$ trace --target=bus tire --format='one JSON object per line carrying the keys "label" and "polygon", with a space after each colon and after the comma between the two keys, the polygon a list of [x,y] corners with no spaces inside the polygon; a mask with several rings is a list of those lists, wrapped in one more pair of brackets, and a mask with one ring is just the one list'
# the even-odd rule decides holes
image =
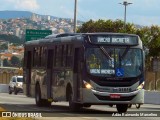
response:
{"label": "bus tire", "polygon": [[128,104],[128,108],[131,108],[132,106],[132,104]]}
{"label": "bus tire", "polygon": [[36,105],[40,107],[43,106],[43,100],[41,98],[41,92],[39,84],[36,84],[35,93],[35,97]]}
{"label": "bus tire", "polygon": [[71,88],[70,90],[69,94],[70,92],[69,97],[69,105],[70,111],[74,111],[72,112],[77,111],[80,109],[80,104],[74,102],[73,99],[73,94]]}
{"label": "bus tire", "polygon": [[127,112],[128,106],[128,104],[117,104],[116,106],[118,113],[123,113]]}
{"label": "bus tire", "polygon": [[135,104],[137,109],[139,109],[141,105],[139,104]]}

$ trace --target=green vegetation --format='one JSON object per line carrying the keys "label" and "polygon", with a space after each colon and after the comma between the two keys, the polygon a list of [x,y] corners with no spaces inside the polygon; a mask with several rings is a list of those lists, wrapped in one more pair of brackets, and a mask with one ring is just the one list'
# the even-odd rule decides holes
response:
{"label": "green vegetation", "polygon": [[19,58],[15,56],[12,56],[10,61],[11,61],[12,66],[20,66],[21,64],[21,62]]}
{"label": "green vegetation", "polygon": [[12,55],[11,60],[5,59],[3,61],[3,66],[8,67],[22,67],[22,63],[23,65],[22,60],[19,60],[21,59],[15,56],[13,56]]}
{"label": "green vegetation", "polygon": [[3,62],[3,66],[8,67],[12,66],[11,65],[11,63],[7,60],[9,59],[4,59]]}
{"label": "green vegetation", "polygon": [[8,42],[12,43],[19,44],[19,45],[24,43],[24,40],[19,38],[20,37],[18,37],[14,35],[12,35],[0,34],[0,40],[10,41]]}
{"label": "green vegetation", "polygon": [[8,44],[4,44],[0,45],[0,50],[4,50],[8,49]]}

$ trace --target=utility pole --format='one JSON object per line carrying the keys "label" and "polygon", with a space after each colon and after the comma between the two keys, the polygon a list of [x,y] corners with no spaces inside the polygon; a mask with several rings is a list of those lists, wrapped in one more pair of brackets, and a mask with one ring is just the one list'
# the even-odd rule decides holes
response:
{"label": "utility pole", "polygon": [[132,4],[134,3],[130,3],[126,1],[122,2],[124,3],[120,3],[118,4],[124,5],[125,9],[124,14],[124,30],[126,30],[126,7],[131,4]]}
{"label": "utility pole", "polygon": [[74,13],[74,33],[76,33],[77,20],[77,0],[75,0]]}

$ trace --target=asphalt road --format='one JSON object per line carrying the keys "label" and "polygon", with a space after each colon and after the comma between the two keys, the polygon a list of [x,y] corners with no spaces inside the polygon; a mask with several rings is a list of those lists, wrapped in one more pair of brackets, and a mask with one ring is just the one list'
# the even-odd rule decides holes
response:
{"label": "asphalt road", "polygon": [[[74,113],[69,111],[68,103],[66,102],[62,102],[52,103],[52,106],[50,107],[38,107],[35,105],[35,101],[34,98],[29,98],[22,94],[14,95],[15,94],[10,95],[6,93],[0,93],[0,107],[6,110],[7,111],[21,114],[21,115],[25,113],[26,114],[34,113],[38,115],[40,115],[44,118],[35,118],[38,119],[46,119],[51,120],[55,119],[70,120],[110,120],[118,119],[118,120],[122,119],[124,120],[133,119],[137,119],[139,118],[143,120],[157,119],[158,120],[160,118],[160,109],[160,105],[158,105],[146,104],[142,105],[140,109],[136,109],[136,108],[133,104],[132,108],[129,108],[127,113],[123,114],[118,114],[115,106],[111,107],[105,105],[101,106],[93,106],[90,108],[84,108],[82,109],[78,112]],[[159,117],[155,117],[158,116],[159,116]]]}

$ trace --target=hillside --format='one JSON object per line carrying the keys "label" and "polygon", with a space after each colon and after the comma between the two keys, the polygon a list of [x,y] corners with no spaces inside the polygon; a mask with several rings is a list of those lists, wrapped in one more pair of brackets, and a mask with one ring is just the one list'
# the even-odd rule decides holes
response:
{"label": "hillside", "polygon": [[[33,13],[28,11],[14,11],[10,10],[12,11],[7,10],[5,11],[0,11],[0,19],[9,19],[13,18],[11,19],[20,18],[30,18],[31,17]],[[37,15],[43,17],[41,18],[48,16],[46,15],[42,15],[35,13]],[[52,16],[50,17],[53,19],[58,17]]]}
{"label": "hillside", "polygon": [[33,12],[25,11],[0,11],[0,19],[4,19],[17,18],[27,18],[31,17],[32,13]]}

